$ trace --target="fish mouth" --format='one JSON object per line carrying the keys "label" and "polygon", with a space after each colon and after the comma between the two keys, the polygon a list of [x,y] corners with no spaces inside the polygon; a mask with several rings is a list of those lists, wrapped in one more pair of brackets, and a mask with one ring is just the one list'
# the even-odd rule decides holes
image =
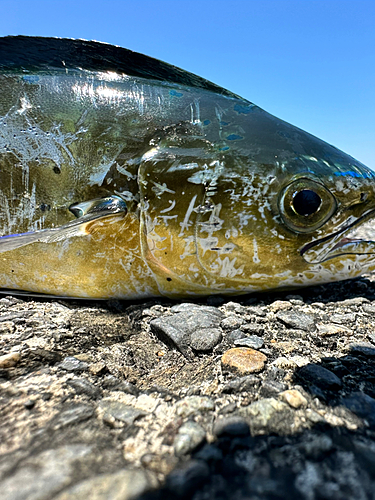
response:
{"label": "fish mouth", "polygon": [[[337,257],[349,255],[375,255],[375,241],[365,240],[355,237],[347,237],[348,234],[355,233],[358,228],[368,221],[375,217],[375,209],[373,209],[352,221],[350,216],[344,226],[337,231],[320,239],[313,241],[303,246],[300,250],[300,254],[306,262],[313,264],[324,262]],[[375,237],[375,229],[374,234]]]}

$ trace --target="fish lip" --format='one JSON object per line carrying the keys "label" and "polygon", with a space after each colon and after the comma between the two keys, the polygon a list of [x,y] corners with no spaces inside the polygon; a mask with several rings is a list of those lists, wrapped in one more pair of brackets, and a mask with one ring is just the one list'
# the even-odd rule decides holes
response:
{"label": "fish lip", "polygon": [[[337,231],[317,240],[312,241],[303,246],[300,250],[300,254],[308,263],[320,263],[332,258],[331,253],[335,250],[349,244],[358,243],[365,243],[366,240],[355,238],[346,238],[344,237],[326,251],[322,250],[322,257],[320,260],[318,254],[316,260],[307,260],[305,254],[317,246],[330,241],[339,236],[358,228],[360,226],[365,222],[375,216],[375,209],[371,209],[356,220]],[[375,254],[375,246],[373,252],[370,252]],[[345,252],[344,252],[339,255],[345,255]],[[359,255],[362,252],[358,252]]]}

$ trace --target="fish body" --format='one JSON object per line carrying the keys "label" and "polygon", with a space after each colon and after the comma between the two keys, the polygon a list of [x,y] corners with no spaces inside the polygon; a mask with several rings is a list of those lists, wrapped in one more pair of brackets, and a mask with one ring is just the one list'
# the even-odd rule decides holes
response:
{"label": "fish body", "polygon": [[163,295],[175,297],[215,294],[238,294],[277,288],[292,288],[350,278],[375,268],[375,243],[348,239],[347,234],[375,215],[375,174],[359,162],[334,147],[262,110],[252,103],[201,78],[151,58],[109,45],[78,40],[25,37],[4,37],[0,39],[0,288],[65,296],[95,298],[135,298]]}

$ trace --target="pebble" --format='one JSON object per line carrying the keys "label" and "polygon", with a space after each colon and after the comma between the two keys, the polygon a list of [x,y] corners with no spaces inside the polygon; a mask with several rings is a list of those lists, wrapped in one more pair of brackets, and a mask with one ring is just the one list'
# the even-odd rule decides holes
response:
{"label": "pebble", "polygon": [[309,364],[302,367],[298,372],[298,376],[303,379],[307,382],[315,385],[320,388],[330,390],[336,390],[342,388],[342,382],[334,373],[327,369],[319,365],[313,364]]}
{"label": "pebble", "polygon": [[269,307],[269,311],[276,313],[275,312],[288,310],[292,308],[292,304],[288,301],[277,300],[270,304]]}
{"label": "pebble", "polygon": [[68,385],[74,389],[77,394],[84,394],[94,399],[96,399],[101,393],[101,391],[87,380],[82,378],[75,378],[67,381],[67,385]]}
{"label": "pebble", "polygon": [[375,333],[368,333],[368,335],[367,336],[371,343],[375,344]]}
{"label": "pebble", "polygon": [[240,326],[240,330],[248,334],[263,334],[264,332],[264,326],[261,325],[261,324],[254,322],[250,323],[247,323]]}
{"label": "pebble", "polygon": [[152,473],[138,469],[122,469],[118,471],[110,474],[102,474],[82,481],[69,488],[62,493],[53,498],[56,500],[81,500],[85,499],[96,500],[134,500],[144,493],[157,486],[157,479]]}
{"label": "pebble", "polygon": [[266,398],[276,396],[287,388],[287,384],[273,380],[265,380],[262,385],[260,391],[261,396]]}
{"label": "pebble", "polygon": [[104,399],[100,401],[99,406],[103,413],[103,421],[109,425],[113,424],[115,420],[121,421],[122,422],[129,426],[133,424],[136,420],[141,418],[147,415],[147,412],[144,411],[116,400],[108,399]]}
{"label": "pebble", "polygon": [[315,325],[315,320],[312,316],[307,314],[303,312],[291,311],[281,311],[276,314],[276,318],[287,326],[294,329],[298,329],[309,332],[315,330],[316,326]]}
{"label": "pebble", "polygon": [[348,396],[340,399],[341,404],[342,404],[351,411],[361,418],[366,419],[371,427],[375,427],[375,399],[362,392],[358,391],[359,392],[354,392]]}
{"label": "pebble", "polygon": [[307,400],[298,390],[294,389],[290,389],[283,392],[279,395],[280,399],[285,402],[287,403],[293,408],[297,409],[302,407],[303,408],[307,406]]}
{"label": "pebble", "polygon": [[291,433],[294,426],[294,414],[290,406],[283,402],[272,398],[265,398],[251,404],[245,408],[246,413],[250,420],[249,422],[252,435],[268,433],[289,434]]}
{"label": "pebble", "polygon": [[173,443],[175,455],[178,456],[182,456],[192,452],[200,446],[204,442],[206,435],[205,430],[196,422],[192,421],[188,421],[180,427],[176,436]]}
{"label": "pebble", "polygon": [[182,304],[177,304],[171,307],[170,310],[173,313],[178,313],[182,312],[190,314],[199,314],[203,313],[212,314],[222,318],[224,314],[220,310],[215,307],[209,306],[203,306],[198,304],[190,303],[180,303]]}
{"label": "pebble", "polygon": [[236,340],[241,339],[246,337],[246,335],[243,331],[239,329],[234,329],[236,330],[231,330],[227,332],[226,333],[226,338],[230,343],[234,343]]}
{"label": "pebble", "polygon": [[195,414],[199,412],[206,412],[215,410],[215,405],[214,401],[210,398],[205,396],[187,396],[176,403],[175,407],[177,415],[185,418]]}
{"label": "pebble", "polygon": [[218,329],[223,314],[219,311],[212,312],[210,306],[202,306],[190,307],[188,311],[184,312],[178,312],[180,305],[175,308],[176,313],[171,316],[166,316],[152,320],[150,323],[151,330],[158,336],[161,341],[178,349],[185,357],[190,357],[188,348],[190,347],[191,335],[199,329],[201,336],[205,333],[201,330],[208,329]]}
{"label": "pebble", "polygon": [[198,329],[191,334],[190,341],[190,345],[194,350],[202,352],[206,352],[211,350],[221,342],[222,338],[222,333],[220,329],[216,328],[208,328],[204,329]]}
{"label": "pebble", "polygon": [[244,347],[239,347],[230,349],[224,353],[221,359],[222,369],[225,371],[229,371],[237,373],[241,375],[245,375],[262,371],[264,367],[268,357],[256,350]]}
{"label": "pebble", "polygon": [[226,330],[231,330],[238,329],[241,325],[245,325],[246,321],[244,318],[233,315],[230,315],[222,320],[220,324],[221,327]]}
{"label": "pebble", "polygon": [[286,369],[295,369],[297,366],[297,364],[292,360],[288,358],[284,357],[279,357],[275,359],[271,364],[279,368]]}
{"label": "pebble", "polygon": [[72,357],[67,357],[57,366],[62,369],[70,372],[81,371],[85,371],[87,370],[89,365],[85,362],[78,359],[78,358],[74,357],[70,356]]}
{"label": "pebble", "polygon": [[252,375],[247,375],[247,376],[236,378],[232,380],[225,385],[222,390],[223,393],[230,393],[243,392],[253,390],[260,385],[260,380],[256,376]]}
{"label": "pebble", "polygon": [[246,436],[250,434],[250,430],[249,425],[245,419],[241,417],[237,416],[232,416],[234,417],[221,418],[216,421],[213,428],[213,433],[216,437],[229,436]]}
{"label": "pebble", "polygon": [[264,340],[260,337],[256,335],[250,335],[252,336],[241,338],[240,338],[234,341],[235,346],[247,347],[255,349],[259,349],[263,347],[264,345]]}
{"label": "pebble", "polygon": [[319,335],[323,336],[340,335],[349,335],[353,334],[352,330],[349,328],[345,326],[336,324],[326,324],[322,325],[318,325],[318,329]]}
{"label": "pebble", "polygon": [[362,355],[370,358],[374,358],[375,356],[375,346],[370,343],[366,343],[364,342],[362,343],[353,343],[349,345],[350,350],[351,354],[356,355]]}
{"label": "pebble", "polygon": [[0,357],[0,369],[5,369],[13,367],[17,365],[21,358],[21,357],[20,353],[16,352],[11,352]]}

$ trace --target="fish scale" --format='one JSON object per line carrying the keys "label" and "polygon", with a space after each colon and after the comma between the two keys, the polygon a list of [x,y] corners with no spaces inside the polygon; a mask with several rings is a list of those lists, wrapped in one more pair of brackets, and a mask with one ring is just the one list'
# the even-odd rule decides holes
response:
{"label": "fish scale", "polygon": [[0,38],[0,283],[2,289],[71,297],[100,298],[137,298],[153,296],[187,297],[214,294],[237,294],[280,288],[292,288],[350,278],[375,269],[375,242],[349,238],[351,233],[375,214],[375,176],[371,170],[338,149],[264,111],[256,105],[204,79],[161,61],[118,47],[91,41],[20,36]]}

